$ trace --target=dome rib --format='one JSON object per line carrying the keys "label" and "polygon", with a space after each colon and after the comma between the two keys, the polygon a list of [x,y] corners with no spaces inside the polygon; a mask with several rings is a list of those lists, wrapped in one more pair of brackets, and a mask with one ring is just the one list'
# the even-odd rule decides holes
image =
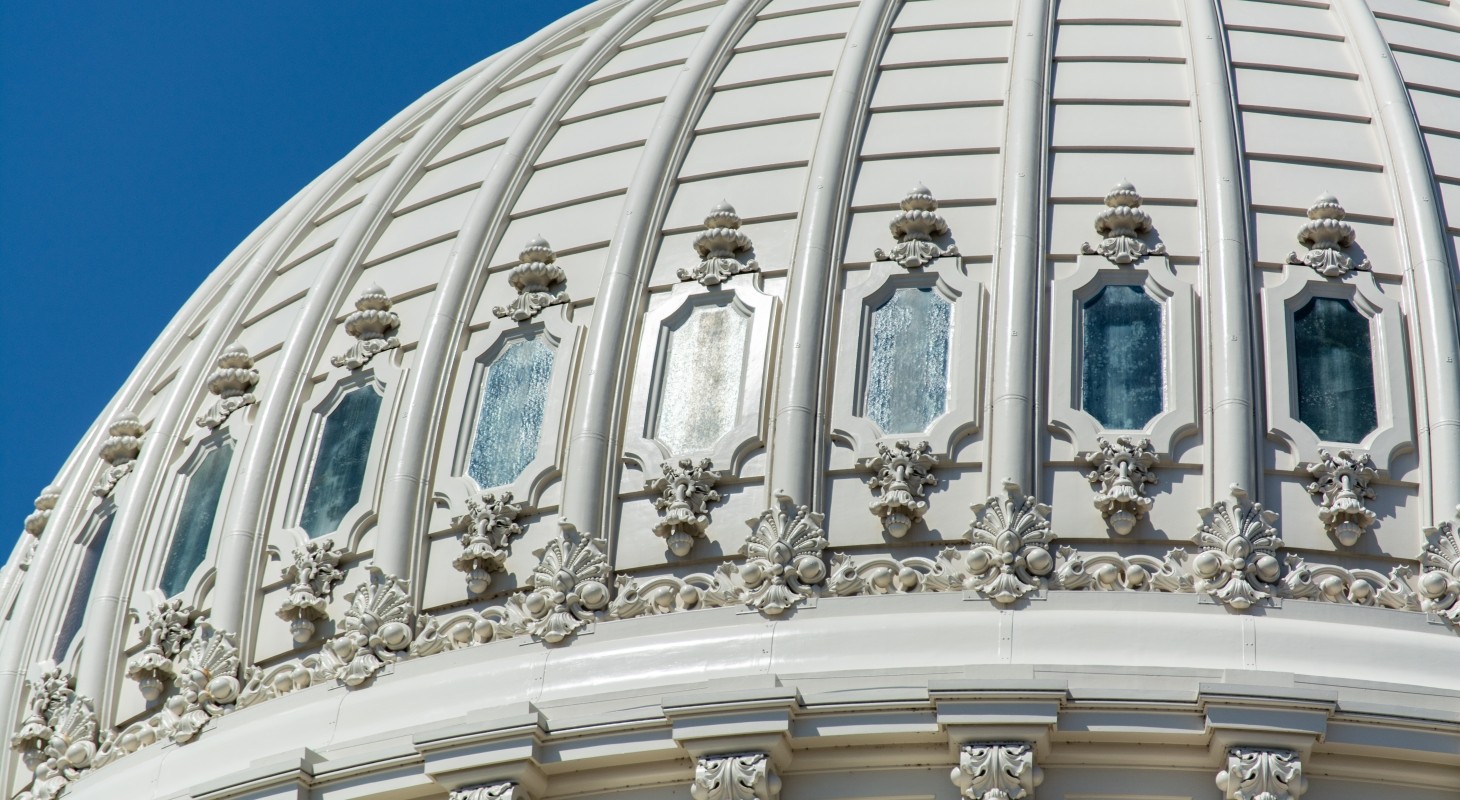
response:
{"label": "dome rib", "polygon": [[[468,299],[479,295],[487,261],[509,226],[511,210],[533,172],[532,165],[556,130],[558,120],[585,88],[595,69],[607,62],[629,36],[640,27],[666,0],[633,0],[617,9],[555,74],[514,129],[469,209],[436,291],[428,324],[422,335],[413,377],[409,380],[405,402],[406,408],[435,408],[444,402],[469,307]],[[386,573],[413,575],[424,570],[424,560],[418,557],[416,529],[426,492],[428,463],[434,456],[435,429],[442,422],[425,413],[407,417],[396,446],[392,447],[380,513],[380,528],[387,533],[377,543],[376,561]]]}

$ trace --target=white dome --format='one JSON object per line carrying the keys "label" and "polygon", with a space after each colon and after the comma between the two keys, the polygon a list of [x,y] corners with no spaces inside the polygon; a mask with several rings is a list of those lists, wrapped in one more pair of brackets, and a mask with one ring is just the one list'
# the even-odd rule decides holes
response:
{"label": "white dome", "polygon": [[40,499],[1,583],[0,705],[15,737],[2,777],[26,798],[481,797],[791,798],[1294,797],[1438,798],[1460,792],[1460,362],[1455,245],[1460,219],[1460,13],[1424,0],[600,0],[451,80],[403,112],[284,206],[222,264],[170,324]]}

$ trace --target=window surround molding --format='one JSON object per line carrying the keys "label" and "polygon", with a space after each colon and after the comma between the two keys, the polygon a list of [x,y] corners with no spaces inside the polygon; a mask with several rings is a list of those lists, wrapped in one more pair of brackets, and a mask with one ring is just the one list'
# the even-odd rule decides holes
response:
{"label": "window surround molding", "polygon": [[[1175,274],[1166,255],[1153,254],[1129,265],[1117,265],[1101,255],[1078,255],[1073,272],[1051,283],[1051,333],[1049,350],[1048,431],[1071,445],[1070,460],[1100,449],[1100,437],[1132,436],[1148,439],[1163,461],[1169,463],[1178,443],[1199,430],[1198,383],[1199,353],[1196,338],[1196,305],[1193,287]],[[1138,286],[1161,307],[1163,346],[1163,410],[1139,429],[1106,429],[1093,415],[1081,408],[1081,380],[1084,349],[1082,320],[1085,305],[1107,286]]]}
{"label": "window surround molding", "polygon": [[[1347,449],[1368,452],[1378,470],[1387,472],[1396,456],[1415,448],[1411,390],[1407,378],[1408,353],[1400,304],[1382,291],[1371,272],[1353,272],[1341,280],[1325,279],[1306,267],[1284,266],[1282,282],[1262,290],[1264,334],[1267,346],[1266,366],[1268,438],[1282,444],[1288,455],[1279,457],[1278,469],[1300,470],[1305,463],[1321,460],[1320,449]],[[1360,442],[1329,442],[1320,440],[1315,432],[1297,418],[1297,385],[1293,315],[1316,297],[1346,300],[1369,321],[1377,426]]]}
{"label": "window surround molding", "polygon": [[36,621],[36,631],[42,634],[34,638],[31,644],[33,654],[28,663],[52,660],[59,666],[80,664],[79,656],[83,649],[86,633],[86,610],[82,613],[77,632],[60,659],[52,659],[71,600],[75,591],[87,550],[107,525],[114,522],[119,509],[113,497],[108,497],[87,514],[77,534],[71,536],[66,556],[53,566],[48,582],[52,599],[39,605],[44,616]]}
{"label": "window surround molding", "polygon": [[217,531],[225,517],[231,491],[236,479],[236,465],[240,452],[240,443],[230,432],[230,426],[225,424],[200,437],[182,454],[177,465],[171,472],[165,502],[156,516],[151,529],[158,532],[149,546],[150,555],[144,563],[145,569],[140,576],[139,593],[151,593],[158,602],[169,598],[161,593],[161,585],[166,559],[176,535],[182,509],[193,477],[208,456],[228,444],[234,451],[221,488],[212,531],[203,560],[189,577],[182,592],[175,596],[183,598],[185,604],[198,608],[205,607],[205,598],[214,583],[220,538]]}
{"label": "window surround molding", "polygon": [[[980,380],[987,344],[985,293],[981,282],[969,276],[958,256],[944,256],[919,269],[907,269],[893,261],[873,261],[859,279],[852,278],[843,291],[831,406],[830,435],[834,447],[830,467],[834,469],[853,469],[858,461],[878,455],[878,444],[906,440],[928,440],[933,457],[947,460],[965,438],[976,433],[981,427],[982,385]],[[951,305],[951,331],[948,346],[948,391],[943,412],[924,432],[908,433],[887,432],[863,413],[871,357],[873,313],[900,289],[930,288]]]}
{"label": "window surround molding", "polygon": [[[780,300],[764,291],[761,272],[740,273],[719,284],[706,286],[694,281],[678,282],[667,292],[651,300],[643,319],[625,433],[623,458],[647,475],[658,475],[661,463],[685,459],[710,459],[716,472],[728,471],[744,478],[755,477],[745,469],[753,454],[765,446],[770,341]],[[671,333],[697,309],[706,306],[732,307],[748,320],[746,352],[743,368],[743,388],[734,426],[709,447],[677,452],[647,433],[656,421],[667,369],[675,367],[667,362]]]}

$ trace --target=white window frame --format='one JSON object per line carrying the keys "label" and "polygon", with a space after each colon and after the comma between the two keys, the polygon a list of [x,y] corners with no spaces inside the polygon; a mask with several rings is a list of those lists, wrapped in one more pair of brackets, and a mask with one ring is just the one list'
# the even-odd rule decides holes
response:
{"label": "white window frame", "polygon": [[233,447],[233,455],[222,486],[212,532],[203,561],[188,579],[182,592],[177,595],[196,608],[203,608],[205,597],[212,588],[216,574],[216,561],[221,538],[217,534],[225,519],[241,453],[240,443],[225,425],[200,438],[183,456],[180,463],[173,471],[166,503],[156,518],[158,522],[151,528],[159,532],[152,543],[152,549],[138,594],[149,593],[159,602],[168,598],[162,594],[160,585],[167,556],[176,533],[182,507],[194,474],[207,456],[227,443]]}

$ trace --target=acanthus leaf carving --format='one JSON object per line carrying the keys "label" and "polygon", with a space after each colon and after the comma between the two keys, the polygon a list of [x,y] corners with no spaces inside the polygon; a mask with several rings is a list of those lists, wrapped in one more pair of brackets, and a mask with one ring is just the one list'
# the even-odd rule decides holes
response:
{"label": "acanthus leaf carving", "polygon": [[1034,789],[1043,782],[1043,771],[1035,764],[1033,746],[1026,742],[970,742],[960,748],[958,766],[952,770],[950,778],[960,791],[960,795],[967,800],[1027,800],[1033,797]]}
{"label": "acanthus leaf carving", "polygon": [[448,796],[448,800],[531,800],[528,794],[517,783],[509,781],[452,790]]}
{"label": "acanthus leaf carving", "polygon": [[663,513],[653,530],[656,535],[666,540],[666,545],[675,556],[685,557],[691,552],[696,538],[702,538],[709,523],[707,508],[709,504],[720,500],[720,495],[714,488],[718,479],[711,460],[707,458],[696,463],[691,459],[681,459],[675,464],[666,462],[661,465],[662,477],[646,481],[646,489],[657,494],[653,506]]}
{"label": "acanthus leaf carving", "polygon": [[874,253],[875,260],[896,262],[905,269],[915,269],[929,265],[939,258],[960,255],[956,244],[941,248],[934,239],[949,236],[950,229],[946,221],[938,212],[938,203],[928,188],[919,182],[899,203],[900,211],[888,225],[895,242],[890,252],[877,248]]}
{"label": "acanthus leaf carving", "polygon": [[1325,277],[1334,278],[1342,277],[1352,271],[1371,271],[1371,265],[1367,259],[1356,264],[1351,257],[1341,251],[1354,244],[1355,232],[1351,225],[1343,221],[1347,214],[1336,197],[1330,194],[1322,194],[1307,211],[1308,221],[1301,228],[1298,235],[1298,242],[1309,250],[1305,253],[1290,252],[1285,263],[1300,266],[1308,266]]}
{"label": "acanthus leaf carving", "polygon": [[1094,230],[1104,238],[1096,244],[1082,243],[1081,252],[1087,255],[1101,255],[1112,263],[1122,266],[1137,262],[1149,255],[1166,255],[1164,242],[1149,247],[1139,238],[1153,232],[1151,217],[1141,208],[1142,197],[1129,182],[1122,181],[1109,191],[1104,199],[1106,209],[1097,216]]}
{"label": "acanthus leaf carving", "polygon": [[317,621],[328,619],[327,604],[332,597],[334,588],[344,579],[344,573],[339,566],[345,554],[344,548],[336,548],[330,539],[311,540],[292,552],[292,561],[282,572],[284,579],[291,582],[286,595],[276,615],[289,623],[291,635],[295,642],[302,644],[311,640],[315,633]]}
{"label": "acanthus leaf carving", "polygon": [[969,576],[965,586],[1001,604],[1009,605],[1033,590],[1043,588],[1054,569],[1054,557],[1047,547],[1056,538],[1048,519],[1049,507],[1023,494],[1018,484],[1005,480],[1005,494],[972,505],[975,516],[965,536],[974,546],[963,559]]}
{"label": "acanthus leaf carving", "polygon": [[753,245],[749,237],[740,230],[742,222],[735,210],[729,203],[722,200],[710,212],[704,220],[704,230],[697,235],[693,242],[693,246],[701,261],[692,268],[681,268],[676,273],[681,281],[697,281],[705,286],[715,286],[740,273],[758,272],[760,268],[755,259],[743,260],[744,256],[753,251]]}
{"label": "acanthus leaf carving", "polygon": [[196,418],[195,422],[199,427],[216,428],[223,424],[233,413],[247,406],[258,403],[251,390],[259,383],[260,375],[254,367],[254,359],[242,344],[236,342],[225,347],[216,360],[214,371],[208,376],[206,383],[210,392],[218,398],[208,411]]}
{"label": "acanthus leaf carving", "polygon": [[1303,775],[1301,757],[1292,751],[1247,747],[1233,747],[1228,750],[1225,768],[1216,776],[1216,783],[1226,800],[1296,800],[1306,791],[1307,782]]}
{"label": "acanthus leaf carving", "polygon": [[147,428],[134,413],[124,412],[116,416],[108,428],[108,437],[103,441],[98,455],[108,466],[91,492],[95,497],[104,498],[110,496],[118,484],[134,467],[142,446],[142,438]]}
{"label": "acanthus leaf carving", "polygon": [[178,674],[174,659],[181,653],[193,630],[193,624],[197,614],[191,606],[184,606],[182,599],[176,598],[162,603],[148,612],[146,622],[139,631],[144,647],[139,653],[127,661],[125,673],[127,678],[137,681],[142,695],[149,703],[158,699]]}
{"label": "acanthus leaf carving", "polygon": [[1087,475],[1087,480],[1097,488],[1093,503],[1117,535],[1128,535],[1153,504],[1153,500],[1146,496],[1145,486],[1157,483],[1154,469],[1159,460],[1149,440],[1144,438],[1118,437],[1114,442],[1101,436],[1098,449],[1086,455],[1085,460],[1094,468]]}
{"label": "acanthus leaf carving", "polygon": [[43,489],[34,501],[34,511],[25,518],[23,525],[25,537],[17,563],[21,569],[28,569],[36,546],[48,523],[60,496],[60,488],[54,485],[50,485]]}
{"label": "acanthus leaf carving", "polygon": [[1421,572],[1418,582],[1419,591],[1423,597],[1422,606],[1424,610],[1432,613],[1456,628],[1460,628],[1460,529],[1452,521],[1445,521],[1427,535],[1428,540],[1420,556]]}
{"label": "acanthus leaf carving", "polygon": [[769,616],[777,616],[804,603],[817,594],[817,586],[824,581],[828,570],[821,554],[828,542],[820,525],[824,515],[812,511],[806,506],[798,506],[794,518],[779,508],[766,509],[758,519],[749,521],[755,526],[741,550],[747,561],[738,568],[738,576],[744,585],[744,601],[746,605]]}
{"label": "acanthus leaf carving", "polygon": [[413,639],[416,611],[406,582],[371,565],[367,567],[368,579],[344,597],[351,604],[339,623],[337,635],[326,642],[320,652],[316,673],[339,681],[349,687],[360,686],[389,664],[402,658]]}
{"label": "acanthus leaf carving", "polygon": [[359,295],[355,303],[355,310],[347,315],[344,321],[346,332],[357,340],[345,354],[331,358],[331,365],[357,371],[370,362],[376,355],[400,347],[400,341],[393,333],[398,330],[400,323],[399,315],[392,310],[393,303],[389,296],[379,285],[371,284]]}
{"label": "acanthus leaf carving", "polygon": [[1340,449],[1337,455],[1322,449],[1319,461],[1307,465],[1306,470],[1315,480],[1307,486],[1307,492],[1320,498],[1319,517],[1330,534],[1345,546],[1354,546],[1376,518],[1376,514],[1366,506],[1365,501],[1376,499],[1377,495],[1369,484],[1379,475],[1369,454]]}
{"label": "acanthus leaf carving", "polygon": [[492,582],[491,573],[504,571],[512,540],[522,533],[523,528],[516,520],[524,511],[523,505],[514,503],[512,492],[504,492],[499,496],[489,493],[466,498],[467,512],[454,520],[463,550],[453,561],[453,567],[466,574],[468,590],[476,594],[485,593]]}
{"label": "acanthus leaf carving", "polygon": [[1193,539],[1203,550],[1192,558],[1190,567],[1196,577],[1195,586],[1197,592],[1207,594],[1233,609],[1244,610],[1274,594],[1282,577],[1282,565],[1277,556],[1283,544],[1275,526],[1278,515],[1259,504],[1250,502],[1244,490],[1233,484],[1230,501],[1223,500],[1200,512],[1204,521]]}
{"label": "acanthus leaf carving", "polygon": [[1310,565],[1298,554],[1289,554],[1286,559],[1287,567],[1283,579],[1282,596],[1335,603],[1418,611],[1421,606],[1420,598],[1410,586],[1411,568],[1403,565],[1393,568],[1387,577],[1373,570],[1361,569],[1351,570],[1331,565]]}
{"label": "acanthus leaf carving", "polygon": [[519,264],[508,272],[508,281],[519,294],[509,305],[494,307],[493,312],[497,318],[510,318],[518,322],[530,320],[547,307],[571,302],[565,289],[553,289],[566,281],[566,272],[556,264],[556,253],[545,239],[539,235],[529,241],[519,255]]}
{"label": "acanthus leaf carving", "polygon": [[1180,549],[1172,550],[1162,559],[1140,554],[1125,557],[1113,554],[1084,555],[1067,546],[1059,549],[1062,562],[1055,575],[1055,583],[1060,589],[1079,590],[1120,590],[1170,592],[1180,593],[1193,591],[1194,583],[1184,564],[1186,552]]}
{"label": "acanthus leaf carving", "polygon": [[693,800],[777,800],[780,794],[781,783],[767,755],[763,753],[740,754],[702,757],[697,760],[694,778],[690,792]]}
{"label": "acanthus leaf carving", "polygon": [[898,441],[892,444],[878,443],[878,456],[862,460],[859,465],[874,472],[868,483],[869,488],[880,494],[869,504],[870,511],[882,520],[884,528],[893,538],[902,538],[925,514],[929,505],[925,498],[925,488],[937,485],[938,479],[932,474],[938,460],[931,454],[931,446],[926,440],[913,443]]}
{"label": "acanthus leaf carving", "polygon": [[75,692],[73,679],[52,665],[31,681],[26,713],[10,744],[33,776],[29,787],[18,795],[15,800],[54,800],[91,765],[97,753],[97,723],[93,705],[90,699]]}

